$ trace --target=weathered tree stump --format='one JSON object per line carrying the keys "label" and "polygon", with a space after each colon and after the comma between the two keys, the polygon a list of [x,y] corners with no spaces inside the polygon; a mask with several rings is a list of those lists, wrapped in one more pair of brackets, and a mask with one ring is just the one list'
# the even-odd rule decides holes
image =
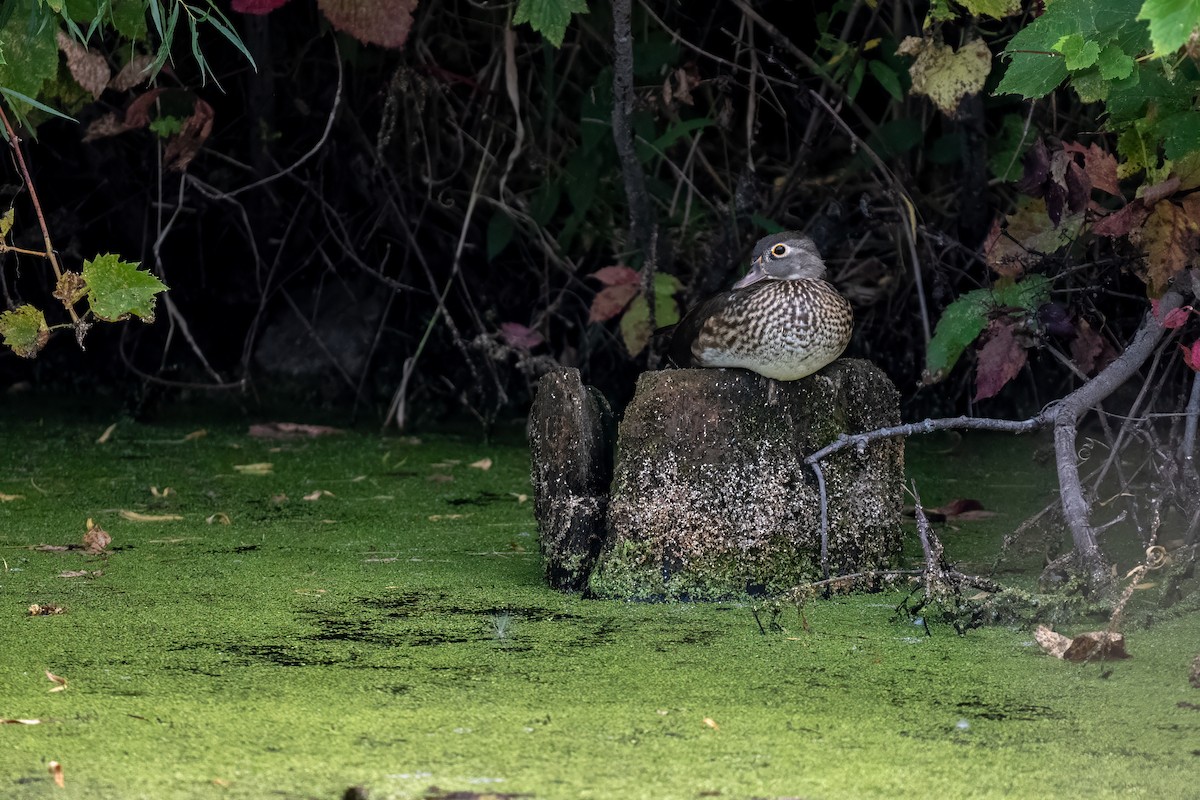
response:
{"label": "weathered tree stump", "polygon": [[583,385],[577,369],[564,369],[542,375],[528,422],[535,504],[534,509],[539,531],[539,540],[546,579],[552,587],[564,590],[580,590],[584,588],[603,542],[609,487],[612,471],[612,413],[607,402],[599,392]]}
{"label": "weathered tree stump", "polygon": [[[898,392],[883,373],[867,361],[843,359],[800,381],[777,382],[743,370],[668,370],[643,374],[619,429],[610,491],[605,460],[599,413],[573,370],[543,377],[530,421],[537,517],[549,581],[562,589],[586,587],[596,597],[630,599],[715,599],[779,593],[820,576],[820,505],[815,473],[802,460],[844,432],[861,432],[899,423]],[[900,550],[903,444],[898,440],[878,440],[860,451],[849,447],[822,461],[827,493],[829,562],[835,574],[884,567]]]}

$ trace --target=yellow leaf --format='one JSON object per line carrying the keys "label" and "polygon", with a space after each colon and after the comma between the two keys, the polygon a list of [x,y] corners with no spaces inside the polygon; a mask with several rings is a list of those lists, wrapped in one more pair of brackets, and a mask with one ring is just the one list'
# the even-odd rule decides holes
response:
{"label": "yellow leaf", "polygon": [[267,475],[272,474],[273,466],[272,462],[258,462],[260,463],[242,464],[233,466],[234,470],[241,474],[248,475]]}
{"label": "yellow leaf", "polygon": [[120,517],[128,521],[141,522],[154,522],[181,521],[184,519],[182,516],[173,514],[151,515],[122,509],[118,512]]}
{"label": "yellow leaf", "polygon": [[113,423],[108,426],[96,441],[96,444],[106,444],[110,439],[113,433],[117,427],[117,423]]}

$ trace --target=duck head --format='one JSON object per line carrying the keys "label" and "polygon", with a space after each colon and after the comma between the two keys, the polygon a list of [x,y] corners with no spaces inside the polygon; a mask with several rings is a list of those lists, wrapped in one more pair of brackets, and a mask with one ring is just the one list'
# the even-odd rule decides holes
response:
{"label": "duck head", "polygon": [[764,280],[824,279],[826,267],[812,240],[799,232],[784,232],[761,238],[754,247],[751,269],[746,276],[733,285],[734,290],[743,288]]}

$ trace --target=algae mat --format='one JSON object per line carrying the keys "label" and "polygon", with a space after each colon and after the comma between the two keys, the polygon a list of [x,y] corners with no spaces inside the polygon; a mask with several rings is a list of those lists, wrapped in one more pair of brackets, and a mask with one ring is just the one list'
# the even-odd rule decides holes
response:
{"label": "algae mat", "polygon": [[[0,719],[38,721],[0,725],[0,798],[337,798],[354,785],[379,798],[485,797],[588,798],[1196,797],[1200,752],[1200,691],[1187,686],[1187,665],[1200,645],[1200,623],[1182,618],[1130,636],[1131,661],[1071,666],[1038,654],[1028,631],[994,628],[959,637],[936,625],[931,638],[907,620],[893,620],[894,596],[865,596],[811,604],[805,629],[792,611],[764,635],[747,605],[593,603],[542,587],[528,494],[527,459],[518,436],[488,447],[469,437],[382,438],[354,431],[320,439],[255,440],[239,425],[175,425],[120,425],[104,445],[95,443],[104,425],[48,420],[21,423],[5,412],[0,485]],[[80,543],[89,517],[113,537],[104,554],[29,548]],[[1040,474],[1011,494],[1041,499]],[[32,604],[62,608],[61,615],[29,616]],[[62,789],[51,778],[50,761],[62,765]]]}

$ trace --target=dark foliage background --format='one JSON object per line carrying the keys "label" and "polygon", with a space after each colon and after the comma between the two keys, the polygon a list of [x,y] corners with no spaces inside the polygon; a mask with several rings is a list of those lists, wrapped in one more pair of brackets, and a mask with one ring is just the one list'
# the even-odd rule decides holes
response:
{"label": "dark foliage background", "polygon": [[[611,134],[611,19],[604,3],[575,18],[560,49],[523,26],[508,28],[509,7],[450,1],[422,6],[405,49],[386,52],[332,31],[312,6],[294,2],[264,17],[234,16],[258,72],[225,40],[210,33],[204,49],[221,86],[202,85],[194,66],[182,54],[159,84],[187,88],[215,109],[214,131],[185,174],[163,168],[162,141],[146,129],[84,143],[88,123],[127,104],[137,92],[108,92],[78,113],[79,123],[44,121],[27,150],[57,246],[68,261],[110,251],[152,267],[172,288],[156,323],[95,328],[81,352],[64,332],[33,362],[0,353],[0,382],[122,393],[139,414],[181,395],[214,392],[243,404],[322,405],[365,420],[414,422],[467,411],[486,423],[525,411],[533,379],[554,363],[575,366],[620,405],[648,356],[629,356],[616,322],[588,323],[597,269],[614,264],[642,265],[642,255],[630,241],[627,199]],[[1013,96],[968,98],[952,120],[921,97],[895,97],[878,75],[886,72],[906,88],[908,60],[894,55],[898,40],[920,32],[926,8],[914,3],[847,4],[725,1],[709,5],[650,2],[634,8],[638,155],[648,179],[658,234],[657,268],[681,279],[683,307],[733,281],[756,238],[778,227],[807,230],[826,254],[832,279],[854,304],[858,327],[848,355],[870,358],[890,374],[907,400],[906,416],[973,410],[974,378],[969,363],[935,386],[920,386],[927,334],[953,298],[994,281],[979,250],[997,214],[1010,208],[1017,189],[994,174],[997,155],[1018,163],[1030,134],[1013,143],[1012,116],[1052,135],[1097,128],[1091,109],[1068,97],[1032,108]],[[1124,341],[1145,309],[1145,287],[1129,273],[1129,255],[1095,247],[1044,261],[1064,317],[1088,319],[1112,343]],[[1026,370],[983,410],[994,415],[1035,410],[1079,381],[1067,358],[1068,338],[1041,331]],[[50,294],[53,280],[36,260],[9,254],[2,270],[5,302]],[[1018,15],[983,32],[994,49],[1027,20]],[[967,20],[943,28],[947,41],[978,34]],[[1175,402],[1182,365],[1163,383],[1166,402]],[[14,236],[36,247],[41,235],[29,225]]]}

